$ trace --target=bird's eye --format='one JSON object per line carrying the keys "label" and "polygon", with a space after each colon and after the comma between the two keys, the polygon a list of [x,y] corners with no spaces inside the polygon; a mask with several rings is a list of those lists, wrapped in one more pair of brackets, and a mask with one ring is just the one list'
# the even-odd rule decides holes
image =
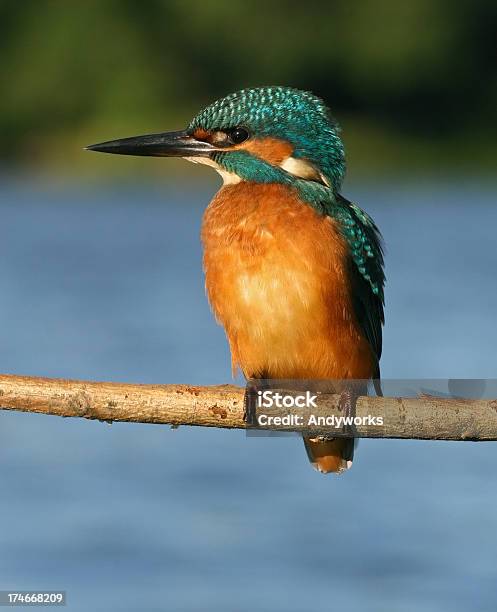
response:
{"label": "bird's eye", "polygon": [[245,128],[241,127],[237,127],[228,131],[227,134],[229,142],[233,144],[240,144],[245,141],[249,138],[249,132]]}

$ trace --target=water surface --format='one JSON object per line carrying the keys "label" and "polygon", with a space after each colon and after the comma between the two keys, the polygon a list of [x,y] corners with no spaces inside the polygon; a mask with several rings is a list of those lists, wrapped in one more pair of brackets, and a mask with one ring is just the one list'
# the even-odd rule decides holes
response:
{"label": "water surface", "polygon": [[[467,611],[494,612],[497,606],[496,444],[362,440],[352,470],[340,479],[320,476],[309,467],[299,438],[246,438],[242,432],[132,424],[108,424],[30,414],[0,413],[1,506],[0,539],[0,589],[66,589],[69,610],[264,612],[301,612],[316,606],[359,612]],[[204,295],[198,234],[203,207],[213,190],[212,184],[184,191],[165,185],[58,189],[11,182],[0,189],[0,371],[10,373],[137,382],[210,384],[230,382],[229,354],[222,330],[215,324]],[[382,370],[384,377],[496,377],[497,313],[496,188],[451,183],[435,185],[366,185],[346,191],[371,213],[383,231],[387,247],[387,307]]]}

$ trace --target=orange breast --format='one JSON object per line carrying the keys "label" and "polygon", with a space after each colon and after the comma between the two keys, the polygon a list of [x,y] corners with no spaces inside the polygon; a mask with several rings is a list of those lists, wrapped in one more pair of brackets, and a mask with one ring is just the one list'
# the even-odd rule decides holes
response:
{"label": "orange breast", "polygon": [[374,372],[372,352],[354,317],[346,266],[346,245],[333,220],[320,215],[309,206],[302,203],[288,187],[275,184],[242,183],[221,188],[205,212],[202,231],[207,294],[217,319],[224,326],[230,345],[234,370],[238,365],[247,377],[288,378],[370,378]]}

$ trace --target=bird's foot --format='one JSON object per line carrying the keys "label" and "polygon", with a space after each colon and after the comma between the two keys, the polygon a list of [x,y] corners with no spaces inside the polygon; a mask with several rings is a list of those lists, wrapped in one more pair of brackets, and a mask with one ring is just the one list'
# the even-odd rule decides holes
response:
{"label": "bird's foot", "polygon": [[243,422],[248,426],[254,426],[256,419],[255,407],[256,397],[256,388],[248,384],[245,390],[244,399]]}
{"label": "bird's foot", "polygon": [[338,406],[339,411],[344,413],[344,416],[349,417],[354,416],[355,411],[356,401],[358,396],[354,394],[350,388],[348,388],[341,392],[339,399]]}
{"label": "bird's foot", "polygon": [[356,405],[359,394],[351,385],[341,392],[338,403],[338,410],[343,413],[347,420],[345,421],[344,432],[352,434],[354,433],[354,429],[353,420],[356,415]]}

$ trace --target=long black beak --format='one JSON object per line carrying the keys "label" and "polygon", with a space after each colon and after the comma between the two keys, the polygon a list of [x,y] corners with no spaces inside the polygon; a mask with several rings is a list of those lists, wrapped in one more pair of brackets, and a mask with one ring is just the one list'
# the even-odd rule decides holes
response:
{"label": "long black beak", "polygon": [[139,136],[104,142],[88,146],[85,150],[124,155],[180,157],[199,156],[208,157],[210,153],[219,150],[208,142],[201,141],[196,139],[185,131],[177,131]]}

